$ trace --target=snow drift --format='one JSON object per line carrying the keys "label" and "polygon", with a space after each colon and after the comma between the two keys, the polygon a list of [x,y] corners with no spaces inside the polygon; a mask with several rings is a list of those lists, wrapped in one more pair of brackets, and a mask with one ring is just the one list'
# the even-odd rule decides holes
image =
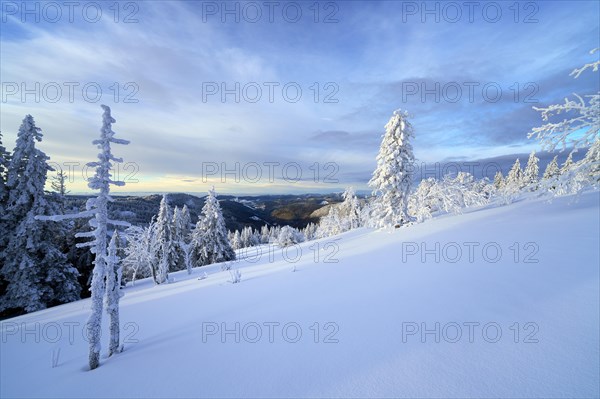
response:
{"label": "snow drift", "polygon": [[1,322],[0,397],[514,397],[599,397],[599,300],[599,193],[583,194],[576,202],[573,197],[556,198],[551,204],[540,200],[523,201],[508,206],[467,211],[459,216],[446,215],[412,226],[391,231],[359,230],[282,249],[265,246],[245,249],[231,267],[242,275],[239,284],[231,284],[232,274],[215,265],[169,274],[174,282],[156,287],[149,278],[125,289],[121,304],[121,322],[124,351],[107,359],[108,323],[103,323],[101,368],[87,370],[87,344],[84,325],[90,313],[90,300],[82,300]]}

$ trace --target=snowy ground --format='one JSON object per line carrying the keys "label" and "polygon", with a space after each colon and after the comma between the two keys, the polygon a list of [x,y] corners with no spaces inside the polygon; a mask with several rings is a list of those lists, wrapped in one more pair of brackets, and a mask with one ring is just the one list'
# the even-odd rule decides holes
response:
{"label": "snowy ground", "polygon": [[[242,270],[241,284],[229,284],[230,275],[215,266],[196,269],[190,278],[185,272],[172,274],[176,282],[156,287],[146,280],[126,289],[120,312],[125,351],[109,359],[103,358],[99,369],[86,371],[87,344],[81,335],[91,302],[84,300],[1,322],[0,397],[517,397],[600,397],[599,308],[599,193],[589,193],[573,204],[571,198],[556,199],[553,203],[529,201],[452,216],[443,216],[412,227],[389,232],[361,229],[333,238],[301,244],[302,258],[295,264],[285,260],[277,248],[271,257],[264,246],[262,258],[254,264],[244,259],[233,266]],[[288,258],[294,258],[295,250],[290,248]],[[209,277],[198,280],[205,270]]]}

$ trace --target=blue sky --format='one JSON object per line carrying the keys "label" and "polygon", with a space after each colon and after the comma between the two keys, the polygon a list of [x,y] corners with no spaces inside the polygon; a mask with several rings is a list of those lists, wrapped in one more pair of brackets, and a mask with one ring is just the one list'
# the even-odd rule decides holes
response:
{"label": "blue sky", "polygon": [[[598,74],[587,73],[574,80],[568,73],[599,56],[588,52],[599,45],[598,1],[477,2],[471,11],[461,2],[311,2],[281,2],[267,6],[265,2],[120,2],[118,15],[112,2],[100,3],[101,17],[94,7],[74,7],[72,23],[66,5],[58,1],[61,17],[50,3],[29,3],[29,15],[19,2],[3,2],[0,47],[2,94],[0,127],[6,147],[11,149],[22,117],[30,112],[44,132],[43,150],[58,164],[73,163],[72,191],[86,191],[82,165],[94,158],[97,151],[90,143],[100,128],[101,103],[111,106],[115,119],[114,130],[133,143],[114,150],[130,164],[122,176],[130,182],[121,192],[204,192],[212,184],[222,193],[330,192],[350,184],[363,190],[374,167],[382,130],[393,110],[400,108],[410,111],[415,131],[414,151],[419,162],[483,159],[537,150],[537,142],[527,139],[527,132],[542,121],[532,107],[556,103],[572,93],[588,94],[599,90]],[[34,90],[39,81],[39,101],[30,93],[23,98],[22,85]],[[95,87],[100,87],[103,96],[94,104]],[[74,87],[73,99],[68,98],[68,84]],[[233,91],[221,98],[223,85]],[[87,84],[88,99],[80,91]],[[221,178],[221,169],[233,171]]]}

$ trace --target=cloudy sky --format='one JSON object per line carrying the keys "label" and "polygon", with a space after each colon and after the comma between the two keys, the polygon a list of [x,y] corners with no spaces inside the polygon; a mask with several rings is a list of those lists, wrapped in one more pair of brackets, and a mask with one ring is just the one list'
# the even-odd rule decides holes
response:
{"label": "cloudy sky", "polygon": [[330,192],[350,184],[363,190],[374,166],[383,128],[395,108],[409,110],[415,130],[414,152],[420,163],[483,159],[528,152],[539,147],[526,137],[529,130],[542,122],[532,107],[557,103],[572,93],[588,94],[599,90],[598,74],[587,73],[574,80],[568,73],[599,56],[588,53],[599,45],[598,1],[482,2],[390,2],[356,1],[322,2],[186,2],[166,1],[77,3],[76,7],[60,2],[3,2],[0,45],[2,93],[0,116],[5,147],[12,148],[20,122],[26,114],[32,114],[45,135],[41,146],[54,163],[72,171],[71,191],[86,192],[84,164],[94,158],[97,151],[91,144],[101,125],[101,104],[109,105],[117,122],[113,127],[120,137],[131,140],[129,147],[116,146],[113,151],[127,162],[118,173],[129,183],[119,192],[204,192],[212,184],[222,193]]}

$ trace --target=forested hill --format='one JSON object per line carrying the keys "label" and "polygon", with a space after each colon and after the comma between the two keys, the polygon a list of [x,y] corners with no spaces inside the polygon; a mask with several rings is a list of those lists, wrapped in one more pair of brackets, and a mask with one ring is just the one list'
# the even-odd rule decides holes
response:
{"label": "forested hill", "polygon": [[[226,195],[218,196],[228,230],[240,230],[247,225],[257,229],[266,224],[271,225],[290,225],[294,227],[303,228],[310,222],[317,222],[318,219],[310,215],[316,210],[330,203],[336,203],[341,201],[340,194],[304,194],[300,195],[288,195],[236,196]],[[135,225],[145,225],[149,223],[152,217],[158,213],[159,206],[162,195],[156,194],[145,196],[114,196],[114,202],[109,204],[109,210],[111,218],[127,221]],[[192,217],[192,223],[196,222],[204,204],[204,198],[188,194],[176,193],[167,195],[169,204],[173,207],[187,205]],[[72,212],[83,209],[88,196],[78,195],[67,195],[67,212]]]}

